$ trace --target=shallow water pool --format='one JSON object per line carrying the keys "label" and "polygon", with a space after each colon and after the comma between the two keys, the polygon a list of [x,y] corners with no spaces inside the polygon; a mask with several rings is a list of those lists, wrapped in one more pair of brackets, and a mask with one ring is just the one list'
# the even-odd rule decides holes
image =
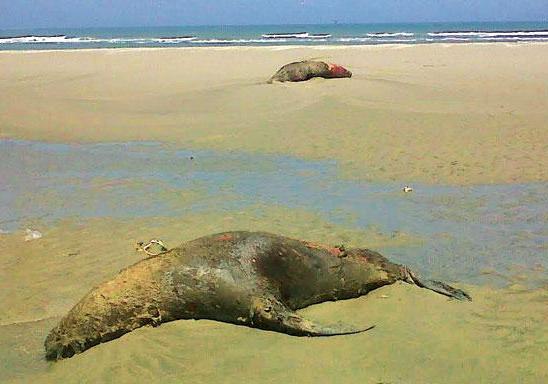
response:
{"label": "shallow water pool", "polygon": [[335,161],[307,161],[292,157],[232,152],[182,150],[157,143],[55,144],[12,140],[0,140],[0,230],[7,232],[22,229],[37,221],[48,223],[62,218],[176,216],[213,209],[228,213],[258,204],[297,208],[320,214],[336,224],[358,228],[375,228],[384,233],[407,232],[422,239],[421,244],[380,250],[393,260],[407,264],[423,273],[437,278],[475,283],[508,283],[512,276],[536,271],[536,279],[528,279],[528,286],[545,282],[548,206],[548,199],[545,192],[546,183],[455,187],[413,184],[414,193],[402,193],[400,184],[359,182],[342,179]]}

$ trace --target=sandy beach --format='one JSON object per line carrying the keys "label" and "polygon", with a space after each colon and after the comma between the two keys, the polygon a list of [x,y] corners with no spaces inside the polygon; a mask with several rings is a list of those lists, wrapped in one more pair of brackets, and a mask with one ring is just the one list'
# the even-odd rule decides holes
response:
{"label": "sandy beach", "polygon": [[[336,159],[348,177],[372,180],[398,180],[453,184],[532,182],[547,180],[548,93],[546,61],[548,44],[487,44],[295,48],[211,48],[26,52],[0,52],[0,83],[3,91],[0,97],[0,136],[4,137],[61,142],[91,142],[141,140],[167,142],[187,148],[224,149],[286,154],[312,159]],[[282,65],[292,60],[318,58],[343,64],[354,72],[353,79],[336,81],[314,80],[305,84],[266,85],[265,81]]]}
{"label": "sandy beach", "polygon": [[[548,44],[494,44],[231,48],[121,49],[0,52],[0,378],[0,382],[233,383],[259,382],[344,383],[535,383],[547,382],[548,306],[546,271],[548,152]],[[134,249],[136,241],[160,238],[172,247],[205,234],[239,229],[268,231],[317,242],[374,249],[431,277],[442,279],[468,291],[475,300],[464,304],[404,283],[385,287],[359,299],[320,304],[299,312],[327,324],[377,325],[370,333],[334,338],[299,338],[211,321],[177,321],[154,328],[146,327],[57,363],[45,362],[42,343],[48,332],[87,291],[144,257]],[[352,79],[316,80],[298,84],[266,84],[266,80],[285,62],[315,58],[340,63],[353,71]],[[41,239],[24,241],[26,227],[41,231]],[[405,183],[416,187],[411,195],[400,192]]]}

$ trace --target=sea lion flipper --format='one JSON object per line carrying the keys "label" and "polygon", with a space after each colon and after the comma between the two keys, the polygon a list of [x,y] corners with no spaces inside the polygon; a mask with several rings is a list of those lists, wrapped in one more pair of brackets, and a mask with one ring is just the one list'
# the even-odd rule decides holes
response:
{"label": "sea lion flipper", "polygon": [[461,289],[455,288],[445,283],[439,281],[433,280],[421,280],[419,285],[421,288],[425,288],[441,294],[458,300],[465,301],[473,301],[470,295]]}
{"label": "sea lion flipper", "polygon": [[313,322],[298,316],[299,320],[296,324],[293,322],[289,324],[292,328],[292,331],[298,332],[300,336],[309,336],[314,337],[325,336],[331,336],[350,335],[364,332],[372,329],[376,326],[373,325],[363,329],[359,329],[343,326],[345,327],[337,327],[339,326],[332,327],[319,325]]}
{"label": "sea lion flipper", "polygon": [[408,267],[403,266],[403,280],[411,284],[414,284],[422,288],[428,289],[440,294],[459,300],[464,301],[473,301],[470,295],[461,289],[455,288],[445,283],[438,281],[434,280],[424,279],[419,276],[408,268]]}
{"label": "sea lion flipper", "polygon": [[364,332],[374,328],[374,326],[370,326],[366,328],[360,329],[345,327],[331,327],[319,325],[302,317],[275,298],[255,298],[253,308],[253,325],[259,328],[280,332],[295,336],[328,336],[349,335]]}

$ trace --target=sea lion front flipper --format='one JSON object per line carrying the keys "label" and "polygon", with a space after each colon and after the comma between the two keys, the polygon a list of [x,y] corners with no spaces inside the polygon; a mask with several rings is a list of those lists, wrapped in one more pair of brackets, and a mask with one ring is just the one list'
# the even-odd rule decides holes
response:
{"label": "sea lion front flipper", "polygon": [[295,336],[328,336],[349,335],[364,332],[374,328],[374,326],[370,326],[366,328],[359,329],[344,327],[329,327],[319,325],[302,317],[287,307],[275,298],[254,298],[252,309],[253,326],[259,328],[284,333]]}
{"label": "sea lion front flipper", "polygon": [[441,294],[458,300],[465,301],[473,301],[470,295],[461,289],[455,288],[445,283],[439,281],[433,280],[420,280],[417,284],[419,287],[428,289]]}
{"label": "sea lion front flipper", "polygon": [[410,284],[414,284],[422,288],[428,289],[451,298],[463,301],[472,301],[471,296],[463,290],[453,287],[445,283],[439,281],[433,280],[423,279],[413,272],[407,267],[403,266],[403,271],[404,275],[403,280]]}
{"label": "sea lion front flipper", "polygon": [[329,336],[350,335],[364,332],[372,329],[376,326],[370,326],[363,329],[359,329],[348,327],[332,327],[319,325],[313,322],[303,318],[296,313],[292,313],[287,318],[282,321],[282,326],[285,333],[297,336],[312,336],[316,337],[323,336]]}

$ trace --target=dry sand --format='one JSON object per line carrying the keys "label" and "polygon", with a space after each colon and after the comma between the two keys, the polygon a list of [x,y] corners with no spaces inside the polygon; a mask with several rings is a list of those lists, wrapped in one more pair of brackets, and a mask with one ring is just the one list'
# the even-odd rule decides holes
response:
{"label": "dry sand", "polygon": [[[485,44],[307,48],[212,48],[27,52],[0,52],[0,136],[36,140],[94,142],[102,141],[153,140],[168,142],[184,147],[244,150],[288,154],[312,158],[337,159],[349,177],[373,180],[399,180],[457,184],[547,181],[548,105],[548,44],[535,44]],[[319,58],[344,64],[354,72],[353,79],[335,80],[318,79],[304,84],[265,84],[265,80],[281,65],[294,59]]]}
{"label": "dry sand", "polygon": [[[152,49],[0,53],[0,137],[62,142],[90,142],[154,140],[186,148],[228,149],[338,160],[347,178],[462,184],[547,181],[548,44],[453,45],[304,48]],[[362,335],[324,339],[298,338],[210,321],[181,321],[142,329],[56,364],[43,360],[43,339],[56,322],[92,287],[143,256],[133,250],[134,241],[160,237],[171,246],[204,234],[232,229],[266,230],[330,244],[344,240],[348,246],[384,247],[413,245],[421,240],[402,232],[395,236],[331,223],[313,212],[277,207],[254,207],[231,213],[214,211],[191,214],[181,218],[149,217],[124,221],[109,218],[69,219],[45,226],[31,218],[27,225],[46,229],[42,239],[24,243],[22,232],[0,235],[0,382],[143,382],[244,383],[248,382],[443,383],[547,383],[548,301],[546,286],[533,290],[524,288],[528,276],[510,276],[508,288],[465,286],[475,299],[472,303],[453,302],[439,295],[404,284],[386,287],[360,299],[317,305],[303,311],[307,316],[325,323],[376,324],[376,329]],[[291,60],[318,57],[348,66],[355,74],[350,80],[315,80],[302,84],[264,84],[265,80],[281,65]]]}

